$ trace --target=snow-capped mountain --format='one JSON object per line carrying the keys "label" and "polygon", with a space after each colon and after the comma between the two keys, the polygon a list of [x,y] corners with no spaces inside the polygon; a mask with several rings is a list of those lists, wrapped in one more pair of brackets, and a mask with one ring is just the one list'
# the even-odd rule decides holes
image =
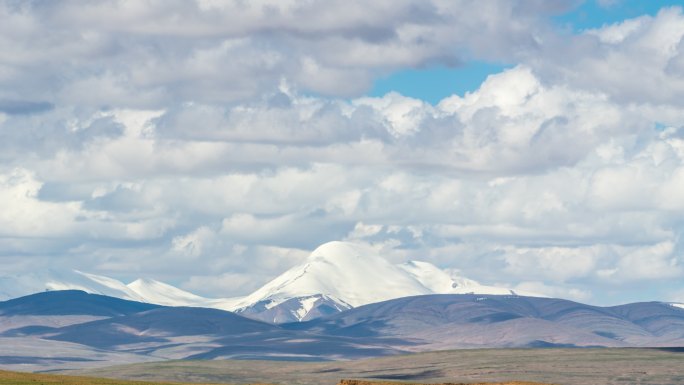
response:
{"label": "snow-capped mountain", "polygon": [[[260,318],[272,322],[283,322],[305,320],[310,312],[324,306],[342,310],[395,298],[431,293],[432,292],[399,267],[390,263],[370,250],[361,246],[342,242],[329,242],[315,249],[304,263],[287,271],[237,303],[236,312],[253,315],[253,308],[263,309],[260,313],[276,316],[270,319]],[[288,310],[281,309],[281,304],[287,303]]]}
{"label": "snow-capped mountain", "polygon": [[76,271],[59,271],[53,270],[21,276],[0,277],[0,300],[8,299],[43,291],[74,289],[130,300],[169,306],[186,306],[214,308],[232,311],[253,318],[276,323],[303,321],[364,305],[402,297],[430,294],[501,294],[508,295],[541,296],[533,293],[519,292],[504,288],[482,285],[475,281],[451,274],[427,262],[411,261],[401,265],[394,265],[369,248],[361,245],[336,241],[321,245],[301,264],[290,269],[247,296],[238,298],[211,299],[199,296],[162,282],[150,279],[139,279],[128,284],[107,277]]}
{"label": "snow-capped mountain", "polygon": [[338,299],[325,295],[318,294],[314,295],[296,297],[287,299],[281,302],[272,301],[269,299],[261,301],[249,306],[234,308],[235,312],[244,316],[273,323],[283,323],[303,321],[308,321],[317,318],[337,313],[352,308],[352,306],[342,303]]}
{"label": "snow-capped mountain", "polygon": [[77,270],[60,270],[51,269],[23,275],[9,276],[0,277],[0,300],[4,300],[44,291],[72,290],[81,290],[89,293],[100,294],[123,299],[136,301],[145,302],[143,298],[120,281],[110,278],[102,276],[81,272]]}
{"label": "snow-capped mountain", "polygon": [[430,263],[421,261],[410,261],[399,266],[425,287],[430,290],[432,294],[482,294],[505,295],[516,295],[538,297],[543,297],[543,296],[532,292],[520,291],[499,287],[483,285],[473,280],[456,275],[450,274],[446,271],[441,269]]}
{"label": "snow-capped mountain", "polygon": [[183,290],[171,285],[155,280],[147,278],[140,278],[125,286],[141,297],[144,302],[157,304],[167,306],[185,306],[208,307],[215,307],[216,300],[205,298]]}
{"label": "snow-capped mountain", "polygon": [[431,292],[419,282],[408,275],[400,267],[396,266],[362,246],[341,242],[329,242],[315,249],[304,263],[287,271],[245,298],[238,305],[250,306],[252,304],[268,300],[272,306],[291,298],[323,294],[343,305],[354,307],[395,298],[421,294],[427,294]]}
{"label": "snow-capped mountain", "polygon": [[[430,294],[491,294],[541,296],[533,293],[517,292],[509,289],[482,285],[473,280],[452,275],[427,262],[411,261],[401,265],[394,265],[375,253],[372,249],[356,244],[335,241],[324,244],[313,251],[304,263],[287,271],[248,296],[237,302],[234,311],[270,322],[288,322],[312,319],[311,312],[316,312],[320,306],[334,307],[340,310],[402,297]],[[312,302],[315,295],[323,296]],[[324,314],[329,314],[326,308]]]}
{"label": "snow-capped mountain", "polygon": [[212,299],[199,296],[162,282],[146,278],[138,279],[128,284],[112,278],[83,272],[76,270],[65,270],[50,269],[25,275],[7,276],[0,276],[0,301],[6,300],[44,291],[75,290],[80,290],[93,294],[98,294],[122,299],[167,306],[183,306],[217,308],[225,310],[233,310],[235,299]]}
{"label": "snow-capped mountain", "polygon": [[134,293],[143,302],[167,306],[183,306],[213,308],[223,310],[234,311],[239,307],[236,305],[243,297],[233,298],[208,298],[197,295],[163,282],[147,278],[140,278],[126,285],[126,287]]}

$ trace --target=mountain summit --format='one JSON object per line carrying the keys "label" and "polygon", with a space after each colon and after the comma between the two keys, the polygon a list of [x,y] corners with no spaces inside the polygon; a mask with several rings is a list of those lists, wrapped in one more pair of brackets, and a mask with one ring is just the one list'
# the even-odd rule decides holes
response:
{"label": "mountain summit", "polygon": [[326,295],[352,307],[399,297],[432,293],[403,270],[377,255],[370,249],[360,245],[342,242],[329,242],[315,249],[304,263],[287,271],[244,299],[249,303],[267,300],[277,303],[289,298],[320,294]]}
{"label": "mountain summit", "polygon": [[427,262],[413,261],[400,265],[394,265],[366,246],[345,242],[335,241],[321,245],[311,253],[305,262],[285,272],[250,295],[237,302],[233,311],[275,323],[307,320],[350,308],[397,298],[429,294],[490,294],[540,296],[533,293],[522,292],[518,293],[509,289],[482,285],[475,281],[461,277],[455,277],[443,270]]}

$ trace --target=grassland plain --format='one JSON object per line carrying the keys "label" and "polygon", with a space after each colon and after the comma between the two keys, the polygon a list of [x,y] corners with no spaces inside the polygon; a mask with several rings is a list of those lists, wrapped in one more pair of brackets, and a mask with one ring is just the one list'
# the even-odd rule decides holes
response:
{"label": "grassland plain", "polygon": [[[7,385],[172,385],[168,382],[154,382],[130,381],[118,379],[77,376],[31,373],[8,371],[4,371],[0,370],[0,384]],[[202,385],[194,383],[193,385]],[[175,383],[174,385],[182,385]]]}
{"label": "grassland plain", "polygon": [[352,361],[311,362],[257,361],[171,361],[137,364],[86,370],[79,373],[95,376],[154,381],[254,383],[267,383],[297,385],[334,385],[341,379],[351,379],[429,383],[467,383],[523,381],[572,385],[599,384],[684,384],[684,349],[599,348],[595,349],[555,349],[484,349],[445,351],[413,354]]}
{"label": "grassland plain", "polygon": [[[20,372],[0,371],[0,383],[4,385],[109,385],[185,385],[182,383],[158,382],[130,381],[122,380],[80,376],[25,373]],[[350,380],[341,380],[338,385],[411,385],[406,383],[392,382],[385,382]],[[470,384],[473,385],[546,385],[544,384],[525,382],[506,382],[504,383],[488,383]],[[467,385],[451,383],[443,385]],[[266,385],[264,384],[250,384],[253,385]]]}

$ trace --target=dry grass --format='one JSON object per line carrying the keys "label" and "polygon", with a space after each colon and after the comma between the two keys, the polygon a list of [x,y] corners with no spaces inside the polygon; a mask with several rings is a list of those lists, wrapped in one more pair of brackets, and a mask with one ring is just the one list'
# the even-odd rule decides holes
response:
{"label": "dry grass", "polygon": [[[0,384],[5,385],[185,385],[190,385],[187,383],[132,381],[113,379],[90,377],[59,375],[4,371],[0,370]],[[338,385],[411,385],[413,384],[402,382],[372,381],[352,380],[341,380]],[[524,382],[500,382],[498,383],[484,383],[470,384],[460,383],[432,384],[435,385],[545,385],[540,383]],[[203,385],[194,382],[192,385]]]}
{"label": "dry grass", "polygon": [[180,385],[180,383],[160,382],[129,381],[125,380],[75,376],[43,374],[5,371],[0,370],[0,384],[5,385],[96,385]]}

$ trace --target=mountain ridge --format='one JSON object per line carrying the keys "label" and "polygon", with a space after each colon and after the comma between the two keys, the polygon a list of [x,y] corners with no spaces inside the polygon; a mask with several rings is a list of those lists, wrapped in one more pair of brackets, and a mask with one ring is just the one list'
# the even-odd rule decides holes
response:
{"label": "mountain ridge", "polygon": [[58,367],[110,365],[120,359],[129,362],[172,359],[253,359],[317,361],[341,360],[450,349],[528,347],[671,347],[684,346],[684,309],[661,302],[642,302],[609,307],[594,306],[556,298],[525,297],[517,295],[433,294],[399,298],[365,305],[302,322],[275,324],[260,321],[222,310],[196,307],[165,307],[75,291],[56,291],[39,293],[0,303],[0,365],[19,364],[39,370]]}

